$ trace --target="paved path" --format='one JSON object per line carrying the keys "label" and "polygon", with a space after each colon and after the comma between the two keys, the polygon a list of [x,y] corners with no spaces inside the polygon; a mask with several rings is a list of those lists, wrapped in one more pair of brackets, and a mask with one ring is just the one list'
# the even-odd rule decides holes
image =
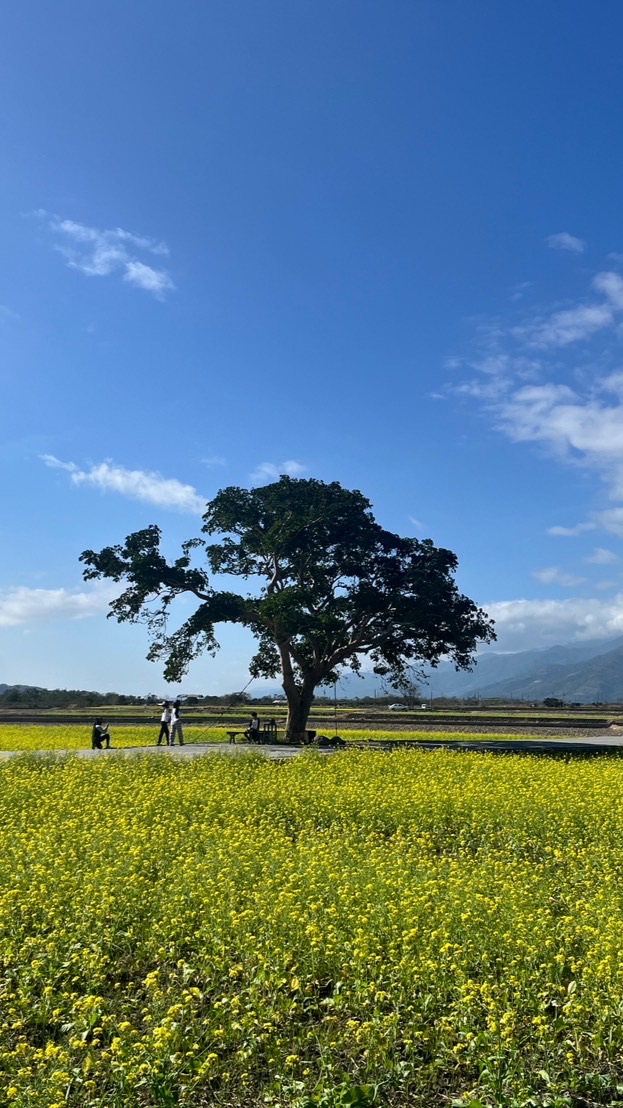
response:
{"label": "paved path", "polygon": [[[623,753],[623,734],[600,734],[589,737],[577,736],[544,737],[536,739],[496,740],[415,740],[363,741],[352,744],[353,748],[385,751],[403,748],[430,750],[443,749],[487,753],[529,753],[553,756],[590,756]],[[296,757],[313,748],[323,755],[336,753],[336,749],[268,744],[187,743],[183,746],[168,747],[162,746],[122,747],[99,751],[90,749],[24,752],[20,751],[0,751],[0,762],[28,753],[43,757],[51,755],[61,757],[71,755],[84,759],[151,756],[156,757],[171,757],[177,760],[185,760],[212,754],[235,756],[249,752],[258,753],[271,760],[281,761]]]}
{"label": "paved path", "polygon": [[[247,752],[259,753],[272,760],[283,760],[298,756],[310,747],[264,744],[260,745],[243,743],[234,745],[226,743],[187,743],[182,746],[167,747],[154,745],[141,747],[113,747],[108,750],[77,749],[72,750],[8,751],[0,751],[0,760],[6,760],[27,753],[43,757],[52,755],[60,757],[74,755],[83,759],[98,759],[116,757],[133,757],[148,756],[163,757],[168,756],[178,760],[186,760],[209,754],[218,754],[234,756]],[[329,754],[334,752],[331,748],[318,750],[322,754]]]}
{"label": "paved path", "polygon": [[527,739],[518,738],[509,740],[488,740],[484,737],[478,740],[435,740],[422,742],[415,740],[407,740],[402,743],[391,742],[382,744],[385,749],[394,749],[399,746],[415,747],[430,749],[444,749],[483,753],[508,754],[534,754],[558,757],[572,756],[589,757],[601,755],[623,753],[623,735],[604,734],[591,736],[551,736]]}

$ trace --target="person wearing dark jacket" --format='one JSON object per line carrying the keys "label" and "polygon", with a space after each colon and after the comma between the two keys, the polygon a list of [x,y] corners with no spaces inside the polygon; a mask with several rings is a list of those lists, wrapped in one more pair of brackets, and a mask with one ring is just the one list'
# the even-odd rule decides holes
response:
{"label": "person wearing dark jacket", "polygon": [[103,749],[103,743],[105,743],[105,748],[110,750],[110,736],[108,724],[104,724],[102,717],[97,717],[92,728],[92,749]]}

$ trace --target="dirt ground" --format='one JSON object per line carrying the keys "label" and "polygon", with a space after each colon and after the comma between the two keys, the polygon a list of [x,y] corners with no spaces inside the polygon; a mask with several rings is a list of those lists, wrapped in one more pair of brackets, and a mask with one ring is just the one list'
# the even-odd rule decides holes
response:
{"label": "dirt ground", "polygon": [[494,721],[489,724],[460,724],[428,723],[420,725],[419,720],[417,724],[395,729],[397,733],[404,731],[411,732],[415,730],[423,732],[454,734],[459,738],[463,735],[484,734],[493,734],[516,735],[520,737],[535,736],[563,740],[567,738],[582,738],[586,740],[595,739],[604,736],[610,737],[623,736],[623,725],[612,724],[607,727],[599,727],[594,730],[586,727],[561,726],[551,727],[526,724],[520,726]]}

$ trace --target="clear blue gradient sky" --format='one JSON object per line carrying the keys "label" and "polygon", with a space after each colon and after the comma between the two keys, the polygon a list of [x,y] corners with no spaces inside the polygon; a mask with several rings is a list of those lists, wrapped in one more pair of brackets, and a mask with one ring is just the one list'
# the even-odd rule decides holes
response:
{"label": "clear blue gradient sky", "polygon": [[[8,0],[0,43],[0,112],[5,167],[0,179],[0,349],[4,411],[0,450],[5,526],[0,573],[0,681],[143,692],[164,690],[159,668],[145,662],[145,632],[104,619],[110,590],[82,583],[78,555],[153,522],[163,527],[169,552],[199,529],[202,502],[226,484],[257,485],[288,471],[362,489],[383,526],[448,546],[460,556],[459,585],[496,618],[501,649],[512,650],[623,633],[623,299],[622,6],[618,3],[457,0],[265,0],[40,2]],[[251,641],[232,629],[223,632],[221,656],[194,665],[184,691],[230,691],[244,685]]]}

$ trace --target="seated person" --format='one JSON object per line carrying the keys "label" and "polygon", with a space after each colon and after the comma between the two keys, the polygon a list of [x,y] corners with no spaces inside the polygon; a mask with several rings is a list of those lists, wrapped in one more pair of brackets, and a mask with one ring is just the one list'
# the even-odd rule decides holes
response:
{"label": "seated person", "polygon": [[248,742],[260,742],[260,721],[256,712],[252,712],[250,721],[246,730],[244,733]]}

